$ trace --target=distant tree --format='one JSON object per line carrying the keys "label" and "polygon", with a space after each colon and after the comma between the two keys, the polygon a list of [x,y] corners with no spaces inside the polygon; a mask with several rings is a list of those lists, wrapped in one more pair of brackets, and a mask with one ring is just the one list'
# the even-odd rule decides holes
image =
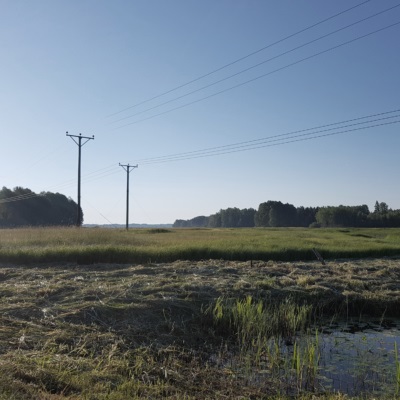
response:
{"label": "distant tree", "polygon": [[394,210],[390,209],[386,202],[380,202],[376,201],[374,208],[374,212],[369,215],[367,220],[368,226],[373,227],[400,227],[400,210]]}
{"label": "distant tree", "polygon": [[[371,214],[367,205],[327,207],[296,207],[292,204],[269,200],[260,204],[257,211],[251,208],[241,210],[235,207],[232,208],[222,209],[218,212],[207,217],[203,216],[196,217],[191,220],[176,220],[173,227],[202,227],[207,226],[211,228],[217,228],[224,227],[228,228],[243,227],[293,227],[297,226],[306,227],[312,226],[335,227],[400,227],[400,210],[391,210],[386,203],[377,201],[374,208],[374,212]],[[0,216],[2,211],[0,206]]]}
{"label": "distant tree", "polygon": [[308,227],[312,224],[316,222],[316,214],[318,210],[318,208],[310,207],[306,207],[306,208],[301,206],[297,208],[296,213],[297,211],[297,226],[304,227]]}
{"label": "distant tree", "polygon": [[390,210],[388,204],[384,202],[380,202],[376,201],[375,204],[374,209],[374,213],[376,213],[385,214]]}
{"label": "distant tree", "polygon": [[175,222],[173,224],[173,228],[181,228],[186,227],[187,222],[186,220],[178,219],[179,220],[175,220]]}
{"label": "distant tree", "polygon": [[[37,226],[62,225],[75,225],[77,214],[77,204],[71,199],[59,193],[44,192],[37,194],[26,188],[18,187],[11,190],[4,187],[0,192],[0,227]],[[83,221],[83,213],[81,212],[81,224]]]}
{"label": "distant tree", "polygon": [[368,220],[369,210],[367,205],[355,206],[345,206],[341,205],[337,207],[324,207],[320,208],[316,214],[316,222],[322,226],[327,227],[359,227],[366,226]]}
{"label": "distant tree", "polygon": [[208,217],[204,216],[199,216],[189,220],[182,220],[180,219],[175,221],[173,225],[174,228],[198,227],[206,227],[208,224]]}
{"label": "distant tree", "polygon": [[179,219],[174,222],[173,227],[208,227],[212,228],[229,227],[254,227],[254,216],[256,212],[253,208],[241,210],[237,207],[233,208],[222,209],[218,212],[209,216],[210,217],[202,216],[196,217],[190,220],[183,220]]}
{"label": "distant tree", "polygon": [[240,220],[240,227],[253,227],[255,226],[255,222],[254,220],[256,212],[256,210],[252,208],[248,208],[250,209],[243,209],[239,212],[241,213]]}
{"label": "distant tree", "polygon": [[270,211],[272,203],[273,202],[269,201],[260,204],[257,211],[255,215],[255,226],[258,227],[268,227],[270,222]]}
{"label": "distant tree", "polygon": [[270,201],[272,200],[260,204],[258,210],[255,215],[255,225],[261,227],[282,227],[297,226],[297,212],[296,208],[292,205],[287,203],[285,204],[279,201]]}
{"label": "distant tree", "polygon": [[269,225],[272,227],[282,227],[297,226],[297,210],[293,205],[289,204],[284,204],[278,201],[279,202],[273,202],[270,209],[269,214]]}
{"label": "distant tree", "polygon": [[190,221],[190,226],[193,227],[206,227],[208,224],[208,217],[204,216],[200,216],[196,217],[191,220]]}
{"label": "distant tree", "polygon": [[237,208],[227,208],[229,209],[222,210],[220,211],[221,215],[221,227],[227,227],[225,228],[232,227],[238,227],[240,226],[241,216],[241,211]]}
{"label": "distant tree", "polygon": [[[72,225],[76,224],[77,210],[77,204],[70,198],[68,198],[64,195],[59,193],[43,192],[40,194],[48,200],[50,207],[48,214],[47,214],[49,219],[48,222],[49,225]],[[81,219],[80,224],[84,223],[83,222],[83,213],[81,209]]]}
{"label": "distant tree", "polygon": [[218,212],[209,216],[208,223],[208,227],[213,228],[220,228],[222,223],[221,218],[221,212],[222,211]]}

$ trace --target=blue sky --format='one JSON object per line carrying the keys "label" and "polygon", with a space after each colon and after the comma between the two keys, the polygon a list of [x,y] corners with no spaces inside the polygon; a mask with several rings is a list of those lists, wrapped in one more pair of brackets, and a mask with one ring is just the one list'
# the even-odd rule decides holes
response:
{"label": "blue sky", "polygon": [[[305,137],[287,136],[289,143],[265,147],[256,142],[250,150],[198,157],[193,152],[176,161],[150,159],[240,143],[400,109],[400,25],[388,26],[400,22],[400,7],[396,1],[246,0],[174,0],[110,1],[0,0],[1,89],[0,94],[2,151],[0,161],[0,184],[7,187],[24,186],[36,192],[46,191],[59,192],[76,199],[78,146],[64,133],[96,137],[82,148],[82,203],[85,223],[125,223],[126,172],[117,164],[139,164],[130,176],[130,223],[168,223],[201,215],[209,215],[227,207],[256,208],[263,201],[278,200],[299,206],[350,205],[366,204],[372,209],[376,200],[387,202],[392,209],[400,209],[399,163],[400,123],[370,127],[400,120],[400,112],[359,120],[365,124],[341,129],[371,128],[317,138],[321,133]],[[177,90],[172,90],[244,57],[246,58]],[[292,35],[354,6],[355,8],[299,34]],[[392,7],[392,9],[358,23],[354,23]]]}

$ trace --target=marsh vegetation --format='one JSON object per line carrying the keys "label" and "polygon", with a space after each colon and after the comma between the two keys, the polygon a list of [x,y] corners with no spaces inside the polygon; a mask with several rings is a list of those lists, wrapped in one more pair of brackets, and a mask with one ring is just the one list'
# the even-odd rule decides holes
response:
{"label": "marsh vegetation", "polygon": [[400,229],[394,228],[332,229],[282,228],[224,229],[134,229],[130,230],[91,228],[84,229],[76,228],[22,228],[20,229],[1,229],[0,234],[0,261],[25,263],[40,262],[75,262],[84,264],[93,263],[149,263],[170,262],[178,260],[197,260],[220,259],[236,261],[260,260],[267,261],[271,260],[280,261],[314,260],[313,248],[316,248],[327,259],[395,256],[400,254]]}
{"label": "marsh vegetation", "polygon": [[[357,259],[327,259],[325,266],[316,260],[280,261],[252,259],[246,261],[229,260],[229,256],[261,247],[262,243],[276,244],[286,236],[285,249],[290,246],[318,247],[326,258],[325,248],[332,251],[348,238],[347,249],[366,242],[376,246],[375,251],[396,250],[398,230],[306,231],[302,230],[186,231],[177,230],[118,232],[103,230],[27,230],[1,230],[0,307],[0,399],[284,399],[292,397],[307,399],[342,399],[357,396],[394,399],[399,393],[400,375],[396,321],[400,316],[400,260],[394,257]],[[362,361],[368,356],[378,365],[378,352],[384,357],[378,371],[366,370],[366,363],[351,364],[351,373],[369,385],[357,389],[358,380],[335,387],[335,373],[344,368],[343,354],[359,351]],[[90,259],[91,263],[78,263],[71,257],[90,251],[98,257],[109,249],[127,248],[146,248],[146,261],[113,262]],[[188,260],[161,262],[171,248],[179,251],[189,248],[197,256],[206,248],[219,249],[227,255],[226,259]],[[377,327],[391,338],[385,350],[375,344],[383,341],[364,328],[358,336],[348,331],[353,326]],[[355,337],[363,347],[352,347],[347,337]],[[342,360],[335,371],[335,360]],[[331,356],[330,360],[324,355],[325,349]],[[61,259],[53,259],[58,251]]]}

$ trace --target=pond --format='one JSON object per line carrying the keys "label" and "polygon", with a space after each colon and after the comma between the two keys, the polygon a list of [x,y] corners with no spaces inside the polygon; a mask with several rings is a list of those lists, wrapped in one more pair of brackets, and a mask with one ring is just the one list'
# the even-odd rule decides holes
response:
{"label": "pond", "polygon": [[349,323],[331,324],[325,328],[316,330],[312,333],[299,335],[289,340],[271,339],[266,342],[262,350],[258,349],[256,353],[248,352],[233,356],[228,353],[213,359],[224,368],[228,368],[238,376],[256,385],[265,386],[265,382],[270,382],[282,393],[293,395],[307,391],[317,393],[327,393],[338,392],[351,396],[395,396],[400,394],[400,321],[389,320]]}
{"label": "pond", "polygon": [[344,393],[352,396],[368,394],[380,394],[393,395],[399,392],[400,367],[398,350],[400,343],[400,326],[399,321],[370,321],[362,323],[333,326],[323,331],[315,341],[318,342],[318,349],[319,355],[317,381],[319,386],[328,390]]}

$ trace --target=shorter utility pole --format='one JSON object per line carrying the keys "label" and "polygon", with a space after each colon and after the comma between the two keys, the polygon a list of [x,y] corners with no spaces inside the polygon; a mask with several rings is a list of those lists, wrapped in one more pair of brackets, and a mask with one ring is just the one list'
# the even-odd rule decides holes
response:
{"label": "shorter utility pole", "polygon": [[[94,140],[94,135],[91,136],[93,137],[84,137],[80,132],[79,136],[77,135],[72,135],[68,134],[68,130],[65,135],[68,136],[77,144],[79,148],[78,157],[78,201],[77,220],[76,225],[79,227],[81,224],[82,217],[81,214],[81,147],[90,140]],[[86,139],[86,141],[82,143],[82,139]],[[75,139],[77,137],[78,141]]]}
{"label": "shorter utility pole", "polygon": [[119,165],[120,166],[127,172],[127,182],[126,201],[126,230],[130,229],[129,228],[129,175],[131,171],[135,168],[138,168],[138,165],[134,166],[129,165],[129,163],[126,165],[122,165],[120,162]]}

